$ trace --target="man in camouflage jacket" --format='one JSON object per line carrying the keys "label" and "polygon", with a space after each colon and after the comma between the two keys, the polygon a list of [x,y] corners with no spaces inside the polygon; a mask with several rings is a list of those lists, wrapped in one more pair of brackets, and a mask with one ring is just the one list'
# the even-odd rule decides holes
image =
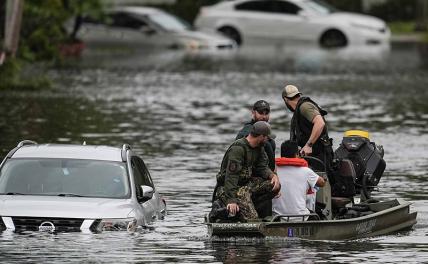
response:
{"label": "man in camouflage jacket", "polygon": [[279,194],[280,186],[278,176],[269,168],[267,156],[263,146],[272,135],[270,129],[270,125],[264,121],[258,121],[253,126],[250,133],[247,137],[236,140],[227,150],[222,162],[220,171],[217,176],[217,184],[214,196],[215,200],[219,200],[225,205],[229,215],[233,216],[239,212],[239,219],[244,221],[259,218],[253,203],[271,199]]}

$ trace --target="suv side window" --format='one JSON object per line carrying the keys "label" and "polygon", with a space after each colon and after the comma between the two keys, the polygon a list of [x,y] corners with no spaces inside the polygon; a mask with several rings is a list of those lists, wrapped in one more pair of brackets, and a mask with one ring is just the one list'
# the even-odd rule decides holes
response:
{"label": "suv side window", "polygon": [[135,179],[135,183],[137,187],[138,191],[139,190],[141,185],[146,185],[151,187],[154,188],[154,185],[149,172],[142,159],[134,155],[131,159],[131,163],[133,172]]}
{"label": "suv side window", "polygon": [[147,26],[147,23],[128,14],[123,12],[116,12],[118,13],[114,13],[110,14],[111,24],[111,26],[118,27],[134,29],[139,29],[143,26]]}

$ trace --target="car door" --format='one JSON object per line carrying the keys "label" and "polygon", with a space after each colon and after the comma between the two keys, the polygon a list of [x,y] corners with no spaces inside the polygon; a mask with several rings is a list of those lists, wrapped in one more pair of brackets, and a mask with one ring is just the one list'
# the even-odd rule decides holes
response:
{"label": "car door", "polygon": [[295,4],[291,2],[283,0],[275,0],[271,1],[272,5],[271,22],[272,28],[272,33],[275,37],[286,40],[299,40],[306,39],[310,34],[307,27],[308,21],[306,17],[299,15],[299,11],[303,9]]}
{"label": "car door", "polygon": [[77,34],[77,37],[83,40],[87,46],[108,46],[112,39],[112,37],[109,32],[109,26],[103,21],[96,19],[94,19],[88,16],[89,17],[83,17],[80,27]]}
{"label": "car door", "polygon": [[274,32],[273,26],[273,22],[270,17],[272,6],[273,1],[267,0],[257,0],[253,1],[248,1],[240,3],[235,6],[236,22],[240,27],[241,33],[246,37],[268,39],[272,37],[272,32]]}
{"label": "car door", "polygon": [[132,48],[140,48],[149,47],[155,45],[156,31],[153,29],[150,34],[145,33],[144,28],[146,29],[150,27],[142,18],[133,15],[126,12],[115,12],[110,14],[111,23],[109,28],[109,32],[112,38],[111,40],[114,44],[116,46]]}
{"label": "car door", "polygon": [[[137,156],[132,156],[131,160],[131,164],[134,177],[134,181],[137,197],[142,197],[142,191],[141,186],[144,185],[149,186],[153,188],[153,192],[155,193],[155,189],[154,185],[148,170],[142,159]],[[152,222],[156,218],[157,214],[158,202],[157,200],[158,196],[154,194],[152,198],[146,201],[142,201],[140,200],[139,204],[143,207],[144,215],[146,223]]]}

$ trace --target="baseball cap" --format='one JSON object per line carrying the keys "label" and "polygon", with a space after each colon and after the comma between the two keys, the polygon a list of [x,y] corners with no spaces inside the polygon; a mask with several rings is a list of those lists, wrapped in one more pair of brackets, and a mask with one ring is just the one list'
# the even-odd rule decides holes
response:
{"label": "baseball cap", "polygon": [[270,124],[264,121],[258,121],[253,124],[253,126],[251,132],[255,134],[268,136],[269,138],[273,139],[277,138],[275,137],[277,136],[271,133],[271,128]]}
{"label": "baseball cap", "polygon": [[301,94],[296,86],[292,85],[286,85],[283,90],[282,95],[283,99],[284,97],[291,98],[297,95],[297,94]]}
{"label": "baseball cap", "polygon": [[255,102],[253,106],[253,110],[260,112],[265,111],[270,112],[270,106],[268,102],[264,100],[260,100],[256,102]]}

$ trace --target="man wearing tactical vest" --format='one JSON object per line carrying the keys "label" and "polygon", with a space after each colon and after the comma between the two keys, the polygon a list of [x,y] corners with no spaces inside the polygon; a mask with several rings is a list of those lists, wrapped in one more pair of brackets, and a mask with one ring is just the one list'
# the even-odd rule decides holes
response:
{"label": "man wearing tactical vest", "polygon": [[290,141],[296,141],[301,148],[300,155],[305,156],[312,156],[321,160],[326,167],[326,171],[329,171],[333,157],[332,140],[328,135],[327,127],[324,117],[328,112],[321,108],[312,100],[308,97],[302,97],[297,87],[293,85],[288,85],[283,88],[282,97],[288,109],[294,114],[291,121],[290,136]]}
{"label": "man wearing tactical vest", "polygon": [[[243,138],[237,140],[229,147],[224,156],[221,165],[220,171],[217,175],[217,183],[213,197],[213,207],[210,214],[214,218],[227,218],[223,220],[229,220],[239,213],[237,220],[245,221],[260,218],[255,208],[254,203],[259,203],[273,198],[279,194],[280,186],[278,176],[269,168],[267,156],[263,146],[270,137],[274,137],[271,133],[270,125],[264,121],[258,121],[253,125],[249,135]],[[228,216],[219,216],[217,207],[223,207],[227,210]]]}

